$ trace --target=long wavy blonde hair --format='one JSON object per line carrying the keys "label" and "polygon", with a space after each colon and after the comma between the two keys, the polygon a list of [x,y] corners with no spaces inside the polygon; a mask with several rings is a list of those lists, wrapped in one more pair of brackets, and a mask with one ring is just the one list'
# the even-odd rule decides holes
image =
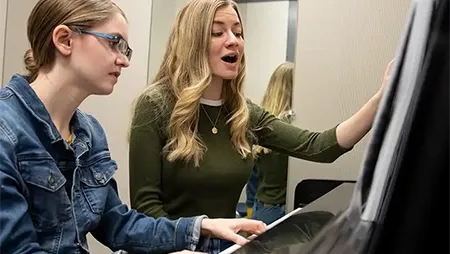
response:
{"label": "long wavy blonde hair", "polygon": [[[203,157],[206,148],[198,134],[198,125],[200,98],[212,81],[212,73],[208,60],[208,54],[210,45],[213,20],[217,10],[223,7],[232,6],[241,20],[237,4],[231,0],[193,0],[184,7],[178,14],[170,35],[163,61],[154,79],[148,87],[144,90],[140,96],[154,97],[153,89],[163,90],[164,103],[174,101],[174,106],[169,121],[167,142],[164,148],[164,152],[170,162],[181,160],[187,162],[193,162],[195,166],[198,166]],[[245,56],[242,55],[238,75],[234,80],[224,80],[222,95],[227,116],[227,123],[230,127],[231,141],[244,159],[251,153],[251,148],[247,138],[249,117],[247,103],[243,93],[243,87],[246,71]]]}
{"label": "long wavy blonde hair", "polygon": [[[267,87],[261,103],[261,106],[270,113],[274,115],[284,121],[290,123],[293,115],[292,106],[293,81],[294,63],[290,62],[284,62],[278,66],[272,74]],[[270,149],[264,148],[260,146],[256,145],[253,148],[253,153],[255,157],[262,152],[266,154],[270,152]]]}

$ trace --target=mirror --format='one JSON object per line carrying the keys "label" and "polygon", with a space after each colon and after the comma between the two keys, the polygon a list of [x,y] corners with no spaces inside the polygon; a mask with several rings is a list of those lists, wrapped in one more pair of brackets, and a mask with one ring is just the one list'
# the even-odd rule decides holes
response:
{"label": "mirror", "polygon": [[261,103],[263,96],[271,75],[279,65],[286,61],[294,62],[295,56],[295,52],[297,25],[297,1],[258,0],[239,0],[238,5],[240,10],[245,31],[245,50],[247,62],[246,96],[256,103]]}

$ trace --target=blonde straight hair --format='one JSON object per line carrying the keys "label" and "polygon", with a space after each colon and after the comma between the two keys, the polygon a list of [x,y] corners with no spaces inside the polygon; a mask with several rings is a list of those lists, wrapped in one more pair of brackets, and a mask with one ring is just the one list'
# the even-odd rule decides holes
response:
{"label": "blonde straight hair", "polygon": [[[175,23],[172,29],[162,63],[154,79],[138,98],[143,97],[150,100],[155,96],[154,89],[162,91],[163,102],[174,102],[168,125],[168,138],[163,151],[169,162],[179,161],[192,162],[198,167],[206,149],[198,134],[198,125],[200,98],[212,81],[212,73],[208,60],[208,53],[210,45],[213,20],[217,10],[223,7],[232,6],[241,20],[237,4],[230,0],[193,0],[184,7],[177,15]],[[222,95],[225,109],[228,113],[227,118],[227,123],[230,127],[231,140],[238,152],[245,158],[251,153],[251,147],[247,138],[249,115],[247,104],[243,91],[243,87],[246,71],[245,55],[243,56],[240,65],[238,76],[233,80],[224,80]],[[134,111],[143,111],[138,108],[140,104],[135,103],[136,107]]]}
{"label": "blonde straight hair", "polygon": [[[270,113],[284,121],[290,123],[292,115],[292,102],[293,82],[293,78],[294,64],[291,62],[284,62],[277,67],[271,76],[271,77],[262,100],[261,106]],[[262,152],[266,154],[270,152],[270,149],[264,148],[260,146],[256,145],[253,148],[253,154],[255,157]]]}

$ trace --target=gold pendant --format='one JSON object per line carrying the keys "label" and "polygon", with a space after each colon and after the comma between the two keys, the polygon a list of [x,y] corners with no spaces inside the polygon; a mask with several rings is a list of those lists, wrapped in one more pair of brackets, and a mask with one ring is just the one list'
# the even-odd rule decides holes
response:
{"label": "gold pendant", "polygon": [[218,132],[218,129],[215,127],[212,128],[212,133],[215,134],[219,133]]}

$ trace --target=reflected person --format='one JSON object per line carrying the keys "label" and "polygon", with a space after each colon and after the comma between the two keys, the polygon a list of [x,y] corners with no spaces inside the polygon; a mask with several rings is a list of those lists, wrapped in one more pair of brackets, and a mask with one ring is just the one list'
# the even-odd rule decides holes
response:
{"label": "reflected person", "polygon": [[[246,196],[248,198],[254,197],[252,214],[249,218],[260,220],[267,224],[270,224],[285,215],[286,192],[289,155],[275,151],[257,145],[253,147],[253,154],[255,157],[255,166],[252,173],[257,175],[246,184],[256,190],[255,195]],[[294,66],[293,62],[284,62],[277,67],[271,76],[260,106],[284,122],[289,123],[293,120],[294,114],[292,107],[293,80]]]}

